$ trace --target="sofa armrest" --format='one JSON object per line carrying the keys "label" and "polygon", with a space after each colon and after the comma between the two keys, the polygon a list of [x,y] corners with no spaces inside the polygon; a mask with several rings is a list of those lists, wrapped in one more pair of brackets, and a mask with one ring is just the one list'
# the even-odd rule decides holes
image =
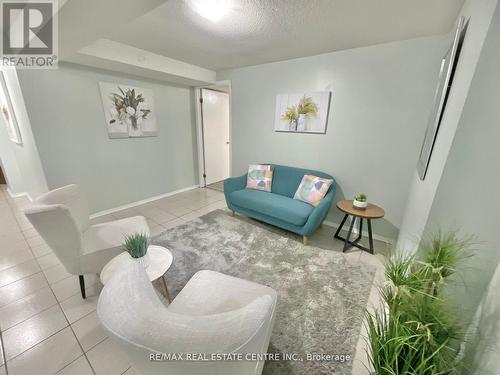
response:
{"label": "sofa armrest", "polygon": [[230,193],[234,191],[244,189],[246,186],[247,178],[247,174],[237,177],[227,178],[229,179],[224,180],[224,192],[226,192]]}
{"label": "sofa armrest", "polygon": [[335,193],[335,186],[332,187],[325,197],[322,200],[314,209],[310,215],[306,223],[303,228],[303,235],[308,236],[313,234],[319,226],[325,219],[333,202],[333,200]]}
{"label": "sofa armrest", "polygon": [[231,209],[231,202],[229,196],[231,193],[235,191],[244,189],[246,186],[247,179],[247,175],[246,174],[238,177],[227,178],[229,179],[224,180],[224,193],[226,201],[226,202]]}

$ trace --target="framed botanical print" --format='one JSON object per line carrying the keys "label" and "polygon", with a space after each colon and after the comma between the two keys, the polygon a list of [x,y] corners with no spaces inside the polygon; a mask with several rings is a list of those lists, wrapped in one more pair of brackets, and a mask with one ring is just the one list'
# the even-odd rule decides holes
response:
{"label": "framed botanical print", "polygon": [[108,134],[109,138],[149,137],[158,135],[156,120],[156,112],[154,107],[153,92],[151,89],[137,87],[128,85],[105,82],[100,82],[99,85],[101,93]]}
{"label": "framed botanical print", "polygon": [[331,92],[328,91],[324,92],[307,92],[291,94],[278,94],[276,98],[275,123],[275,131],[280,132],[307,133],[312,133],[325,134],[327,125],[330,104]]}
{"label": "framed botanical print", "polygon": [[7,127],[8,136],[11,140],[17,144],[22,145],[22,140],[16,117],[13,108],[10,95],[8,90],[3,72],[0,71],[0,109],[3,118]]}

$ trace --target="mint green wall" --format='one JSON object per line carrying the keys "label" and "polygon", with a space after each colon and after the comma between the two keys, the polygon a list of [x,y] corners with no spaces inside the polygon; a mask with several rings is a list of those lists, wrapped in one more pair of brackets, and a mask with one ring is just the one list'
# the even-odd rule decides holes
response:
{"label": "mint green wall", "polygon": [[[61,64],[57,70],[19,70],[19,78],[49,188],[55,188],[70,183],[78,183],[88,195],[91,211],[96,212],[191,186],[197,184],[196,149],[196,139],[193,92],[191,88],[170,86],[160,83],[70,64]],[[100,92],[98,85],[99,80],[149,88],[153,90],[159,137],[119,139],[108,139]]]}
{"label": "mint green wall", "polygon": [[[401,222],[409,185],[418,157],[434,93],[441,60],[450,42],[449,36],[437,36],[347,50],[309,57],[218,72],[218,80],[231,79],[232,97],[232,175],[244,173],[249,163],[269,162],[321,170],[335,176],[339,185],[336,199],[352,198],[356,193],[367,192],[370,201],[377,203],[386,209],[386,218],[373,224],[375,233],[394,239]],[[278,133],[274,131],[275,100],[278,93],[295,93],[332,90],[332,99],[326,135]],[[331,209],[328,220],[340,223],[340,217],[335,209]]]}
{"label": "mint green wall", "polygon": [[[434,200],[426,227],[427,233],[438,229],[459,228],[463,233],[477,235],[477,242],[475,256],[468,260],[460,275],[450,289],[457,306],[457,311],[463,318],[471,319],[479,308],[476,319],[481,336],[467,346],[467,358],[472,361],[477,374],[498,374],[500,367],[500,301],[499,297],[500,277],[492,279],[500,261],[500,201],[498,197],[500,185],[500,170],[498,164],[500,160],[500,47],[500,9],[497,5],[479,60],[476,70],[448,158]],[[470,368],[466,373],[474,373]],[[489,286],[490,293],[486,294]]]}

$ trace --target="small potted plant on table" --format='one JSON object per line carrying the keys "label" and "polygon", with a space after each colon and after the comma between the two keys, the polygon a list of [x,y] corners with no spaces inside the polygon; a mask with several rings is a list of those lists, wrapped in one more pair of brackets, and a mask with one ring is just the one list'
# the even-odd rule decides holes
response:
{"label": "small potted plant on table", "polygon": [[125,241],[124,246],[125,250],[129,253],[129,255],[143,265],[144,269],[148,267],[150,263],[150,258],[147,252],[148,248],[150,244],[150,240],[148,236],[144,233],[137,233],[125,237]]}
{"label": "small potted plant on table", "polygon": [[367,198],[366,194],[360,194],[356,195],[353,201],[353,206],[358,209],[366,209],[367,205],[368,205]]}

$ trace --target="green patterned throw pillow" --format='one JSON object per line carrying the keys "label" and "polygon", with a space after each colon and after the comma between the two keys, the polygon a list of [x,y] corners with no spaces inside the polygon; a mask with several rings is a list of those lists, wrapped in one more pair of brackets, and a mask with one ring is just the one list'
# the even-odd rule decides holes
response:
{"label": "green patterned throw pillow", "polygon": [[327,193],[331,184],[334,182],[330,179],[321,178],[316,176],[310,175],[304,175],[304,176],[294,196],[294,199],[300,200],[310,204],[315,207],[318,205]]}
{"label": "green patterned throw pillow", "polygon": [[265,191],[269,192],[271,191],[273,171],[270,165],[249,165],[247,177],[247,183],[246,187],[249,189],[253,189]]}

